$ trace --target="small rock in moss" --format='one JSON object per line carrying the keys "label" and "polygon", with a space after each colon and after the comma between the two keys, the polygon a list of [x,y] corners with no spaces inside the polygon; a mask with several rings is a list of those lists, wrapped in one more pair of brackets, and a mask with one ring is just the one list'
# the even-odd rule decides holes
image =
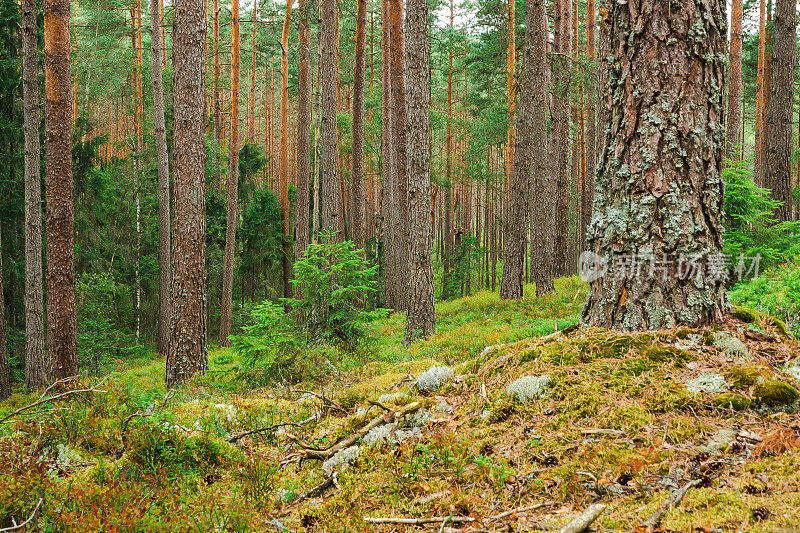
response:
{"label": "small rock in moss", "polygon": [[753,310],[748,308],[740,307],[736,307],[733,311],[733,316],[737,319],[743,322],[748,323],[753,323],[757,322],[758,318],[757,313]]}
{"label": "small rock in moss", "polygon": [[749,408],[751,404],[751,400],[746,396],[735,393],[724,393],[715,397],[714,400],[715,405],[724,408],[731,408],[738,411],[745,410]]}
{"label": "small rock in moss", "polygon": [[800,394],[795,388],[788,384],[777,380],[773,380],[762,383],[756,385],[753,392],[753,398],[757,403],[772,407],[790,406],[800,399]]}

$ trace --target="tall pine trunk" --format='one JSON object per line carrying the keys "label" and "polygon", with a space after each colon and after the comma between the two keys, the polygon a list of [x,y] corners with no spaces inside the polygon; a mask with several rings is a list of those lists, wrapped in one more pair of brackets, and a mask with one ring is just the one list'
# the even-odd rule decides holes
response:
{"label": "tall pine trunk", "polygon": [[774,35],[772,50],[772,63],[769,104],[767,109],[766,126],[769,133],[765,140],[764,179],[764,186],[772,190],[772,198],[783,203],[776,211],[776,218],[780,221],[791,221],[791,189],[792,115],[794,100],[794,83],[797,11],[797,2],[792,0],[776,0],[776,7],[773,25]]}
{"label": "tall pine trunk", "polygon": [[596,107],[597,97],[596,74],[595,55],[596,27],[596,7],[595,0],[587,0],[586,9],[586,51],[587,61],[591,67],[590,74],[584,81],[586,98],[585,113],[586,118],[585,125],[585,144],[583,152],[585,158],[583,188],[584,193],[581,199],[581,221],[582,249],[586,250],[586,231],[591,221],[596,161]]}
{"label": "tall pine trunk", "polygon": [[554,21],[554,43],[557,53],[553,56],[551,120],[552,126],[551,153],[552,177],[551,181],[553,198],[556,206],[553,224],[549,225],[555,233],[553,239],[553,275],[562,276],[568,272],[567,260],[570,255],[568,250],[570,242],[568,217],[569,203],[570,143],[570,112],[572,25],[572,0],[557,0]]}
{"label": "tall pine trunk", "polygon": [[40,122],[40,113],[38,79],[38,60],[36,0],[22,0],[23,92],[25,152],[25,299],[25,382],[30,390],[37,390],[46,385],[46,363],[43,294],[42,251],[42,217],[40,167],[41,161],[39,128]]}
{"label": "tall pine trunk", "polygon": [[[338,12],[336,0],[320,0],[321,14],[320,28],[321,64],[321,126],[320,136],[322,192],[321,205],[321,232],[339,232],[340,227],[339,214],[339,179],[337,159],[338,143],[337,113],[338,61]],[[338,233],[335,240],[341,240],[344,236]]]}
{"label": "tall pine trunk", "polygon": [[[520,97],[514,167],[507,219],[503,225],[504,235],[503,252],[504,266],[500,290],[500,299],[520,299],[523,295],[523,271],[526,247],[525,236],[528,228],[529,198],[531,194],[531,178],[536,179],[537,187],[535,194],[533,215],[541,224],[534,227],[540,231],[546,227],[545,216],[541,211],[548,202],[543,193],[547,190],[542,182],[546,172],[546,143],[542,142],[546,137],[545,55],[546,39],[542,18],[546,17],[544,0],[528,0],[526,16],[526,29],[523,46],[522,65],[520,75]],[[540,248],[543,244],[540,234],[538,239],[532,242],[532,246]],[[541,284],[547,285],[547,280],[537,277],[537,291]],[[540,264],[533,264],[535,273],[540,274]],[[539,260],[543,253],[538,251],[535,258]]]}
{"label": "tall pine trunk", "polygon": [[729,160],[740,160],[741,147],[739,142],[742,113],[742,34],[743,4],[742,0],[732,0],[731,15],[729,70],[729,75],[725,155]]}
{"label": "tall pine trunk", "polygon": [[364,178],[364,95],[366,20],[367,0],[357,0],[355,51],[355,68],[354,73],[352,111],[353,122],[351,192],[351,235],[356,248],[361,249],[365,248],[365,201]]}
{"label": "tall pine trunk", "polygon": [[765,100],[766,90],[765,86],[766,52],[766,0],[760,0],[759,5],[759,37],[757,66],[756,87],[755,132],[755,151],[754,176],[756,183],[763,186],[763,158],[765,138],[765,126],[764,122],[765,114]]}
{"label": "tall pine trunk", "polygon": [[432,260],[433,237],[430,216],[431,208],[430,185],[430,127],[429,120],[430,98],[430,81],[428,29],[428,0],[407,0],[406,33],[408,40],[406,48],[406,63],[408,84],[406,88],[407,128],[408,222],[410,234],[408,263],[409,267],[409,284],[406,303],[408,312],[403,344],[408,345],[417,339],[428,337],[434,333],[435,325],[434,292]]}
{"label": "tall pine trunk", "polygon": [[47,240],[47,323],[48,379],[53,381],[74,376],[78,373],[76,324],[76,309],[74,255],[74,206],[73,199],[72,154],[73,103],[70,70],[70,53],[71,49],[69,28],[70,0],[44,0],[45,98],[45,160],[46,164],[45,187],[47,210],[46,224]]}
{"label": "tall pine trunk", "polygon": [[0,401],[9,397],[11,393],[10,368],[7,345],[5,310],[2,257],[2,229],[0,226]]}
{"label": "tall pine trunk", "polygon": [[[297,209],[295,233],[295,260],[300,259],[308,248],[309,240],[309,212],[310,206],[309,195],[311,167],[310,155],[311,99],[310,58],[310,32],[308,6],[308,0],[300,0],[299,9],[299,66],[298,89],[298,121],[297,144]],[[298,286],[295,290],[298,298],[300,294]]]}
{"label": "tall pine trunk", "polygon": [[214,160],[215,181],[217,190],[221,192],[221,185],[220,156],[222,136],[222,114],[220,98],[220,55],[219,44],[220,36],[219,7],[219,0],[213,0],[213,44],[212,48],[213,58],[213,122],[215,146],[214,145],[215,162]]}
{"label": "tall pine trunk", "polygon": [[254,0],[252,15],[251,68],[250,93],[248,123],[248,142],[253,142],[255,138],[255,114],[256,100],[255,96],[256,80],[256,52],[257,36],[256,32],[257,24],[257,20],[258,0]]}
{"label": "tall pine trunk", "polygon": [[382,185],[381,220],[384,266],[383,270],[384,278],[384,300],[387,307],[391,308],[395,306],[397,291],[395,275],[396,268],[394,251],[395,243],[390,211],[391,207],[394,203],[393,194],[395,177],[394,172],[395,165],[392,133],[391,66],[390,52],[391,44],[391,29],[389,15],[389,6],[390,0],[382,0],[381,5],[381,108],[382,112],[381,121],[381,152],[382,160],[381,171]]}
{"label": "tall pine trunk", "polygon": [[166,365],[166,386],[177,387],[195,374],[205,372],[208,366],[207,354],[205,299],[205,159],[202,116],[204,105],[204,39],[206,28],[203,0],[183,0],[175,4],[173,39],[173,61],[174,127],[173,168],[174,184],[173,251],[172,308],[169,349]]}
{"label": "tall pine trunk", "polygon": [[231,104],[229,154],[229,166],[228,177],[226,181],[227,197],[227,216],[221,301],[221,309],[219,343],[220,347],[231,347],[229,336],[231,332],[233,291],[233,279],[235,264],[236,236],[236,228],[238,220],[238,184],[239,150],[239,99],[240,77],[240,39],[239,0],[232,0],[231,5],[232,72],[231,77]]}
{"label": "tall pine trunk", "polygon": [[610,110],[609,126],[605,133],[606,145],[598,166],[595,207],[588,243],[600,267],[604,260],[607,269],[591,282],[590,296],[582,314],[585,324],[623,330],[652,330],[685,324],[692,326],[720,321],[726,306],[723,278],[703,269],[720,256],[722,248],[723,193],[722,168],[724,65],[726,25],[724,5],[715,0],[696,0],[681,5],[679,10],[667,3],[648,0],[639,5],[611,3],[609,15],[612,55],[608,58],[609,84],[604,103]]}
{"label": "tall pine trunk", "polygon": [[161,21],[160,2],[151,0],[151,47],[154,133],[156,148],[158,180],[159,232],[159,300],[157,349],[159,354],[168,354],[169,325],[171,306],[170,290],[171,286],[171,255],[170,220],[170,185],[168,153],[167,151],[162,72],[163,68],[161,51],[164,45],[161,39]]}
{"label": "tall pine trunk", "polygon": [[288,86],[289,82],[288,75],[288,41],[291,19],[292,2],[287,2],[281,40],[282,49],[281,58],[281,87],[280,122],[281,129],[280,152],[280,192],[282,227],[282,270],[283,292],[284,298],[290,298],[292,294],[290,281],[291,277],[291,226],[288,190],[289,161],[288,154],[289,133],[288,124]]}

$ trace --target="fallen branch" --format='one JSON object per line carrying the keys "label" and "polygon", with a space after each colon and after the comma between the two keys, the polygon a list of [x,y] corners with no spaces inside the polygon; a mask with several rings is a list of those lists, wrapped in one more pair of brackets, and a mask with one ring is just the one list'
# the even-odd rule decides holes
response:
{"label": "fallen branch", "polygon": [[43,404],[48,403],[75,394],[91,392],[97,392],[104,393],[108,391],[97,389],[76,389],[61,393],[51,397],[42,399],[21,408],[7,415],[0,420],[0,424],[13,417],[23,412]]}
{"label": "fallen branch", "polygon": [[20,529],[24,527],[31,522],[43,502],[43,498],[40,498],[35,507],[29,518],[20,524],[16,524],[16,522],[12,517],[12,526],[10,527],[0,529],[0,533],[5,532],[14,531],[12,530]]}
{"label": "fallen branch", "polygon": [[299,422],[290,422],[275,424],[262,428],[254,429],[235,434],[230,436],[225,439],[229,443],[233,444],[247,436],[258,434],[285,427],[300,427],[316,419],[316,416],[312,416]]}
{"label": "fallen branch", "polygon": [[293,503],[298,503],[308,499],[314,498],[322,495],[326,491],[332,487],[337,486],[337,479],[338,473],[334,473],[318,485],[296,499]]}
{"label": "fallen branch", "polygon": [[[155,404],[151,404],[144,412],[136,412],[131,414],[125,419],[121,425],[121,446],[117,453],[117,458],[121,458],[127,448],[127,432],[128,426],[133,419],[139,417],[146,418],[156,413]],[[162,410],[166,407],[168,401],[174,396],[175,390],[173,389],[166,394],[162,403],[159,409]]]}
{"label": "fallen branch", "polygon": [[370,523],[379,524],[396,524],[419,525],[448,522],[455,523],[468,523],[473,522],[477,519],[467,516],[453,516],[439,517],[433,516],[431,517],[416,518],[396,517],[363,517],[363,520]]}
{"label": "fallen branch", "polygon": [[318,398],[324,402],[334,407],[341,412],[347,416],[349,416],[350,412],[339,404],[321,394],[311,391],[299,389],[290,389],[290,392],[308,394]]}
{"label": "fallen branch", "polygon": [[309,459],[316,459],[324,461],[332,456],[341,449],[349,447],[359,440],[374,428],[382,424],[398,420],[418,410],[423,405],[419,402],[414,402],[405,406],[400,411],[393,414],[389,413],[382,415],[376,417],[366,425],[354,433],[326,449],[317,449],[310,445],[303,443],[297,436],[287,433],[285,434],[287,438],[299,446],[304,449],[304,458]]}
{"label": "fallen branch", "polygon": [[660,523],[668,511],[678,506],[689,489],[701,483],[701,480],[696,479],[689,482],[682,487],[671,492],[671,493],[663,505],[652,515],[644,522],[643,522],[638,530],[645,529],[645,531],[653,531]]}
{"label": "fallen branch", "polygon": [[521,507],[506,511],[490,517],[486,518],[486,521],[493,521],[502,519],[515,514],[539,509],[548,506],[555,505],[555,502],[551,501],[546,501],[538,504]]}
{"label": "fallen branch", "polygon": [[584,512],[560,529],[558,533],[580,533],[586,530],[606,509],[606,505],[602,504],[591,504]]}

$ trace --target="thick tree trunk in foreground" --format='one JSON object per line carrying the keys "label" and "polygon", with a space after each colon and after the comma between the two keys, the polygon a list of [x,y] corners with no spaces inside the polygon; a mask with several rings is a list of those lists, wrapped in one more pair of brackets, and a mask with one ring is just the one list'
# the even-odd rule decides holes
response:
{"label": "thick tree trunk in foreground", "polygon": [[[309,214],[310,202],[309,195],[311,171],[310,156],[311,98],[310,59],[310,32],[308,7],[308,0],[300,0],[299,9],[299,66],[298,89],[298,121],[297,144],[297,209],[295,233],[295,260],[302,258],[309,245]],[[296,286],[296,294],[298,298],[300,288]]]}
{"label": "thick tree trunk in foreground", "polygon": [[729,160],[739,160],[741,149],[740,142],[740,134],[742,110],[741,102],[742,92],[742,29],[743,7],[742,0],[732,0],[731,17],[730,42],[728,99],[726,123],[726,136],[725,155]]}
{"label": "thick tree trunk in foreground", "polygon": [[231,107],[230,123],[229,164],[228,177],[226,181],[227,197],[227,217],[221,301],[221,309],[219,343],[219,347],[231,347],[229,337],[231,331],[233,290],[233,280],[236,244],[236,230],[238,219],[238,178],[239,156],[239,104],[240,66],[239,4],[238,0],[231,0],[232,48]]}
{"label": "thick tree trunk in foreground", "polygon": [[282,264],[283,298],[290,298],[292,294],[290,281],[291,277],[291,230],[290,209],[288,193],[288,180],[289,170],[288,147],[289,140],[288,119],[288,86],[289,82],[288,75],[288,39],[290,27],[292,6],[291,2],[287,2],[281,41],[282,46],[281,63],[281,82],[280,125],[281,129],[280,152],[280,192],[282,227]]}
{"label": "thick tree trunk in foreground", "polygon": [[[340,228],[338,207],[339,201],[339,180],[337,160],[338,141],[337,120],[338,51],[338,13],[336,0],[320,0],[321,14],[320,28],[321,64],[321,129],[320,136],[322,184],[321,232],[338,232]],[[337,233],[336,240],[343,240],[343,235]]]}
{"label": "thick tree trunk in foreground", "polygon": [[676,9],[667,3],[647,0],[635,9],[632,4],[611,3],[610,21],[611,49],[609,87],[605,97],[611,113],[595,187],[595,210],[589,233],[589,248],[609,266],[604,275],[593,281],[583,316],[585,324],[623,330],[657,329],[681,324],[696,325],[720,321],[726,306],[722,276],[715,276],[710,266],[721,255],[723,183],[721,177],[722,168],[724,64],[726,25],[724,4],[716,0],[695,0]]}
{"label": "thick tree trunk in foreground", "polygon": [[8,398],[11,394],[10,371],[10,367],[7,346],[4,294],[2,259],[2,229],[0,226],[0,400]]}
{"label": "thick tree trunk in foreground", "polygon": [[[500,299],[520,299],[523,295],[523,270],[525,257],[529,207],[529,197],[531,193],[531,176],[535,171],[538,181],[546,170],[542,165],[545,157],[544,144],[546,121],[544,95],[544,61],[540,62],[544,55],[542,40],[545,36],[541,19],[544,15],[544,0],[528,0],[526,18],[526,30],[523,46],[522,66],[519,78],[520,88],[519,114],[517,120],[517,135],[513,176],[506,219],[503,226],[504,235],[503,250],[504,266],[500,289]],[[537,190],[537,210],[544,207],[544,196]],[[542,214],[534,212],[534,216],[544,222]],[[535,245],[542,245],[540,240]],[[546,226],[536,226],[540,229]],[[535,270],[540,266],[534,265]]]}
{"label": "thick tree trunk in foreground", "polygon": [[203,0],[182,0],[176,4],[173,44],[174,137],[173,160],[175,211],[173,219],[173,261],[171,333],[166,368],[166,386],[171,387],[179,385],[197,373],[205,372],[207,365],[205,294],[205,159],[202,116],[204,105],[204,42],[206,31]]}
{"label": "thick tree trunk in foreground", "polygon": [[408,40],[406,51],[406,64],[408,79],[406,96],[407,110],[407,121],[408,205],[408,228],[410,232],[409,261],[409,286],[407,302],[407,319],[404,340],[406,346],[418,338],[425,338],[433,334],[435,329],[434,291],[432,260],[433,235],[430,216],[431,208],[430,185],[430,127],[429,120],[430,98],[430,83],[428,27],[428,6],[426,0],[407,0],[406,31]]}
{"label": "thick tree trunk in foreground", "polygon": [[351,235],[356,248],[361,249],[365,248],[365,202],[364,179],[364,91],[366,20],[367,0],[357,0],[355,51],[355,65],[353,87],[353,121],[351,195]]}
{"label": "thick tree trunk in foreground", "polygon": [[[532,131],[530,151],[533,190],[531,215],[533,224],[532,242],[533,276],[537,297],[554,291],[553,278],[553,258],[555,233],[553,229],[553,222],[555,218],[555,189],[554,180],[548,164],[547,121],[546,111],[548,107],[547,81],[549,76],[547,53],[548,38],[546,0],[531,0],[527,7],[523,72],[521,80],[523,95],[520,102],[521,106],[532,105],[530,124]],[[526,103],[526,93],[530,89],[532,103]],[[528,75],[532,78],[528,89]],[[524,166],[526,161],[519,161]],[[527,137],[521,134],[522,140]]]}
{"label": "thick tree trunk in foreground", "polygon": [[776,218],[780,221],[791,221],[791,183],[792,117],[794,98],[794,80],[797,13],[797,2],[793,0],[777,0],[773,28],[774,32],[769,103],[766,120],[768,135],[765,140],[764,187],[771,189],[773,198],[783,203],[776,211]]}
{"label": "thick tree trunk in foreground", "polygon": [[70,70],[70,33],[69,28],[70,0],[45,0],[43,4],[44,18],[45,78],[45,152],[46,168],[45,185],[47,209],[46,225],[47,239],[47,321],[48,379],[53,381],[78,375],[77,351],[74,252],[74,217],[72,163],[72,149],[73,103]]}
{"label": "thick tree trunk in foreground", "polygon": [[162,72],[162,67],[161,15],[158,1],[151,0],[151,45],[154,133],[156,148],[158,180],[159,208],[159,301],[157,349],[159,354],[168,354],[169,324],[171,308],[171,255],[170,220],[170,185],[168,153],[167,151]]}
{"label": "thick tree trunk in foreground", "polygon": [[46,362],[43,294],[42,249],[42,217],[40,167],[41,162],[39,126],[40,122],[40,113],[37,65],[38,61],[36,0],[22,0],[23,91],[25,151],[25,323],[25,383],[30,390],[37,390],[46,385]]}

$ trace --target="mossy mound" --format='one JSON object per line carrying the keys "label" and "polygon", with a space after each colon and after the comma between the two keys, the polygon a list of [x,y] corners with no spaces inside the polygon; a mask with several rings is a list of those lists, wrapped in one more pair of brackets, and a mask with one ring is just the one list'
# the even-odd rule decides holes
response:
{"label": "mossy mound", "polygon": [[753,398],[756,403],[770,407],[776,407],[791,406],[800,399],[800,392],[794,387],[781,381],[773,380],[762,383],[756,384],[753,391]]}

